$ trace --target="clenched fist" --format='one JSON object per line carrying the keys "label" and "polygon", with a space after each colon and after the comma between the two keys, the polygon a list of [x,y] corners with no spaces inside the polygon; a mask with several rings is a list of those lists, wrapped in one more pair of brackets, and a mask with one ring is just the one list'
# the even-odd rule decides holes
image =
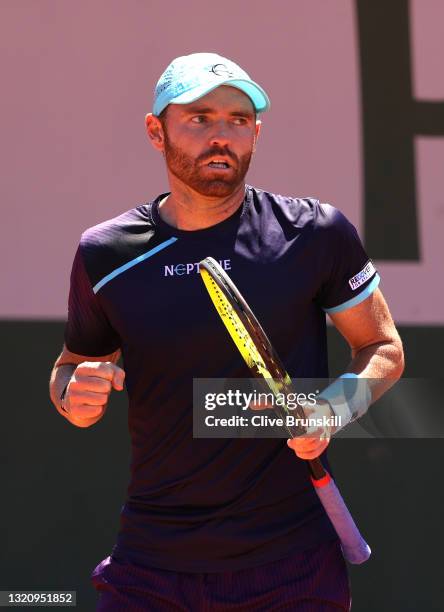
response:
{"label": "clenched fist", "polygon": [[[311,460],[317,458],[326,449],[329,444],[331,436],[334,431],[332,427],[324,426],[319,427],[312,427],[307,429],[307,433],[303,436],[287,440],[288,447],[292,449],[299,458],[306,460]],[[320,419],[324,417],[328,420],[334,415],[328,403],[324,400],[319,400],[314,408],[308,408],[304,410],[306,417]]]}
{"label": "clenched fist", "polygon": [[64,408],[70,417],[74,419],[89,422],[99,420],[104,414],[112,388],[119,391],[123,390],[125,371],[111,362],[86,362],[79,363],[69,381],[64,400]]}
{"label": "clenched fist", "polygon": [[317,437],[309,438],[308,437],[288,439],[287,444],[295,453],[300,459],[310,460],[314,459],[320,455],[327,447],[330,441],[330,437],[324,433],[320,428],[315,435]]}

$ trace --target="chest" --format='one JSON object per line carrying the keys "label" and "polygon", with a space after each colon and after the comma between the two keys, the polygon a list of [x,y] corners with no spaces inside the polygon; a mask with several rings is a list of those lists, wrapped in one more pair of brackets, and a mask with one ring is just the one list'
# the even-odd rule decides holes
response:
{"label": "chest", "polygon": [[207,241],[194,243],[177,241],[151,258],[136,265],[114,279],[102,291],[101,300],[110,322],[121,338],[124,349],[158,357],[165,354],[185,355],[188,348],[207,350],[226,342],[226,333],[212,304],[199,274],[199,261],[208,256],[214,257],[228,273],[260,321],[273,342],[279,344],[279,340],[290,333],[295,334],[313,307],[317,286],[313,266],[308,265],[310,258],[309,248],[302,241],[284,242],[279,250],[251,240],[246,244],[241,235],[224,243]]}

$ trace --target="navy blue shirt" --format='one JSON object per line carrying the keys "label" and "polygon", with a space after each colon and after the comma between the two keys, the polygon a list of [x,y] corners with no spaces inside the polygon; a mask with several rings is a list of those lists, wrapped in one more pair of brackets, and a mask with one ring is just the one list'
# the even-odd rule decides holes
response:
{"label": "navy blue shirt", "polygon": [[336,536],[310,482],[307,467],[281,439],[193,439],[192,404],[193,378],[250,377],[248,370],[209,299],[198,271],[198,262],[209,255],[220,261],[253,309],[292,378],[328,377],[325,312],[340,311],[361,302],[376,288],[379,280],[354,228],[337,209],[313,199],[278,196],[247,186],[243,204],[232,216],[217,225],[197,231],[177,230],[159,217],[158,204],[167,194],[87,230],[83,235],[73,264],[65,340],[68,350],[81,355],[102,356],[121,348],[129,400],[129,428],[132,448],[130,484],[114,554],[143,565],[179,571],[203,572],[237,570],[273,561]]}

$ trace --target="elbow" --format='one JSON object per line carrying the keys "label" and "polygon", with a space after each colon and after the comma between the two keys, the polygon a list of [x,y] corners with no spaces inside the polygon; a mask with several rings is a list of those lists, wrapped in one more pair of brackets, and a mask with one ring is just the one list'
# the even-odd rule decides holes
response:
{"label": "elbow", "polygon": [[392,343],[393,349],[393,354],[392,358],[393,368],[393,377],[397,380],[401,377],[404,371],[405,367],[405,359],[403,347],[401,339],[399,337]]}

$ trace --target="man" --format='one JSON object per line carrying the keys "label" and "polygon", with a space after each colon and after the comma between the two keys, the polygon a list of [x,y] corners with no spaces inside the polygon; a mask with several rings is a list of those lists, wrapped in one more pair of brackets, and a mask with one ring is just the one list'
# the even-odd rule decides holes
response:
{"label": "man", "polygon": [[[270,107],[267,94],[236,64],[215,54],[195,54],[175,59],[160,78],[155,91],[153,112],[145,118],[150,143],[165,157],[170,190],[154,200],[84,232],[74,260],[64,347],[51,376],[51,397],[59,412],[77,427],[89,427],[103,417],[111,389],[122,390],[126,379],[132,452],[131,479],[116,546],[93,573],[93,582],[100,593],[99,610],[349,610],[350,602],[347,573],[337,537],[311,485],[303,459],[318,457],[328,445],[328,437],[292,440],[290,450],[280,439],[192,439],[192,378],[250,376],[209,301],[195,263],[210,255],[221,261],[256,312],[292,377],[327,377],[325,310],[352,347],[352,360],[346,371],[360,377],[386,381],[372,390],[374,401],[403,371],[402,345],[378,285],[379,279],[352,225],[335,209],[316,200],[280,197],[246,185],[244,180],[261,128],[257,115]],[[368,405],[359,405],[356,414],[362,414]],[[124,369],[116,364],[122,355]]]}

